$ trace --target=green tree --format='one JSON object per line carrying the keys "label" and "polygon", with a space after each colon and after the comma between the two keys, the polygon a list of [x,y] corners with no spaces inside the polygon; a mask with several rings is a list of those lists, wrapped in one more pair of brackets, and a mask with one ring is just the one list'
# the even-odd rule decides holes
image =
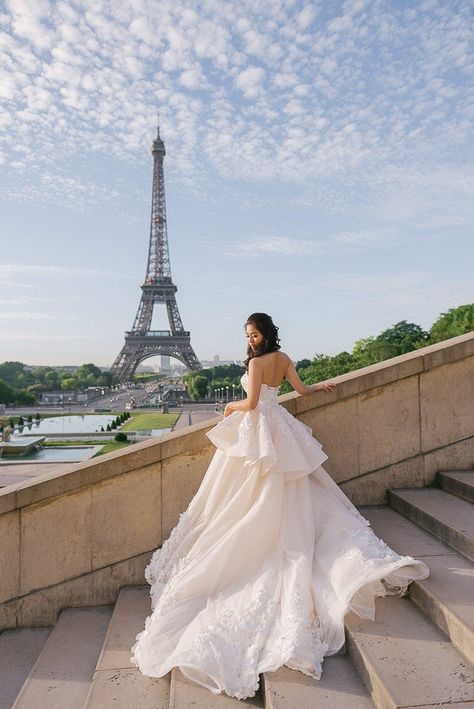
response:
{"label": "green tree", "polygon": [[467,333],[474,330],[474,303],[457,307],[449,310],[445,313],[442,313],[439,317],[433,324],[430,330],[430,342],[435,343],[453,337]]}
{"label": "green tree", "polygon": [[61,390],[70,391],[72,391],[78,388],[78,382],[76,378],[75,377],[67,376],[68,377],[64,377],[61,381]]}
{"label": "green tree", "polygon": [[298,361],[295,366],[295,367],[297,370],[306,368],[311,365],[311,360],[307,359],[303,359],[303,360]]}
{"label": "green tree", "polygon": [[75,376],[80,380],[91,380],[93,381],[102,375],[101,369],[92,363],[88,363],[80,366],[76,371]]}
{"label": "green tree", "polygon": [[418,325],[403,320],[384,331],[376,338],[376,342],[381,344],[381,348],[382,360],[397,356],[414,350],[418,347],[425,345],[430,335]]}
{"label": "green tree", "polygon": [[197,400],[205,398],[207,394],[208,386],[208,381],[207,377],[200,374],[197,374],[188,380],[187,384],[188,392],[190,396],[193,400]]}
{"label": "green tree", "polygon": [[6,405],[13,403],[15,399],[15,392],[4,380],[0,379],[0,403]]}
{"label": "green tree", "polygon": [[36,396],[32,393],[28,391],[22,389],[16,393],[16,398],[15,400],[18,405],[31,405],[36,403]]}
{"label": "green tree", "polygon": [[371,336],[371,337],[362,338],[356,341],[352,350],[352,354],[356,363],[357,361],[357,368],[361,368],[381,361],[382,357],[382,348],[383,344],[377,341],[376,338]]}
{"label": "green tree", "polygon": [[18,376],[22,375],[24,372],[24,364],[20,362],[16,361],[4,361],[0,366],[0,378],[7,384],[13,388],[15,388],[15,382]]}
{"label": "green tree", "polygon": [[43,382],[46,387],[51,390],[58,390],[61,386],[61,379],[59,373],[55,369],[51,368],[47,368],[43,374]]}

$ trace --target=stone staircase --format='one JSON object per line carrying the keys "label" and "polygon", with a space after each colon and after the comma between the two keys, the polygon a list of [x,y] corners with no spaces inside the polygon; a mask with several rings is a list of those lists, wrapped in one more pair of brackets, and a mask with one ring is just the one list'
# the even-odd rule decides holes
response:
{"label": "stone staircase", "polygon": [[346,642],[340,653],[324,659],[322,679],[318,681],[285,667],[262,676],[258,693],[250,699],[238,701],[223,694],[216,695],[188,681],[177,668],[160,679],[144,677],[130,662],[130,648],[150,611],[149,585],[123,587],[114,606],[67,608],[61,612],[54,627],[5,630],[0,636],[0,709],[188,709],[213,709],[263,707],[267,709],[351,709],[443,706],[461,709],[474,707],[474,554],[474,471],[438,473],[436,487],[389,491],[389,506],[359,508],[379,537],[401,554],[409,554],[426,562],[431,570],[430,578],[410,584],[408,596],[377,598],[375,622],[362,620],[352,612],[346,616]]}

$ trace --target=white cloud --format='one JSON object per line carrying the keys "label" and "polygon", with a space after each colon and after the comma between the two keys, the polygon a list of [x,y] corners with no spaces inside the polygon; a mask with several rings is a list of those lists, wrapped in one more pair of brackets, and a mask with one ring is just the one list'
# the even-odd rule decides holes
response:
{"label": "white cloud", "polygon": [[197,66],[183,72],[180,76],[179,83],[186,88],[191,90],[195,90],[204,88],[205,78],[199,66]]}
{"label": "white cloud", "polygon": [[316,14],[315,8],[309,4],[303,7],[303,9],[298,12],[295,17],[298,27],[303,30],[307,28],[311,23]]}
{"label": "white cloud", "polygon": [[28,341],[33,340],[43,340],[59,342],[66,341],[96,340],[101,338],[96,335],[85,334],[67,335],[58,335],[49,333],[21,332],[16,333],[12,332],[8,333],[9,332],[0,331],[0,339],[5,340],[10,340],[19,341],[24,340]]}
{"label": "white cloud", "polygon": [[247,98],[254,98],[258,93],[258,89],[265,75],[265,71],[261,67],[251,66],[239,73],[235,80],[236,87],[242,91]]}
{"label": "white cloud", "polygon": [[0,320],[11,320],[15,321],[30,320],[51,320],[52,316],[46,313],[37,312],[19,311],[12,311],[10,312],[0,311]]}
{"label": "white cloud", "polygon": [[263,256],[273,254],[291,256],[297,256],[313,254],[319,254],[324,248],[319,242],[306,239],[294,239],[286,237],[279,237],[275,236],[267,237],[262,237],[259,236],[246,239],[238,243],[222,243],[221,248],[226,255],[230,257],[247,256]]}
{"label": "white cloud", "polygon": [[407,308],[413,308],[415,304],[422,302],[431,308],[431,302],[440,302],[440,309],[453,307],[453,303],[459,304],[472,302],[473,296],[472,284],[468,282],[454,279],[446,282],[441,282],[430,273],[421,271],[408,271],[397,273],[389,273],[378,275],[343,273],[331,274],[323,279],[323,284],[328,290],[346,298],[357,297],[358,301],[371,303],[375,300],[378,304],[402,306]]}
{"label": "white cloud", "polygon": [[[464,187],[472,130],[472,93],[469,79],[467,9],[439,2],[419,6],[409,14],[395,5],[348,0],[331,12],[319,3],[200,2],[192,6],[164,0],[158,4],[140,0],[114,6],[113,14],[108,4],[10,0],[5,4],[8,32],[0,35],[0,128],[0,165],[7,168],[4,199],[65,205],[72,209],[86,210],[109,203],[120,204],[121,194],[74,172],[70,157],[79,154],[140,165],[159,109],[169,160],[166,167],[185,187],[211,201],[213,197],[204,186],[217,180],[296,185],[300,191],[290,199],[331,213],[345,209],[368,210],[381,220],[428,222],[430,210],[439,225],[445,212],[454,224],[456,211],[466,224],[470,196]],[[442,172],[450,174],[447,189],[442,189]],[[435,171],[441,176],[436,187],[428,177]],[[365,191],[366,203],[355,195]]]}
{"label": "white cloud", "polygon": [[73,278],[100,278],[104,277],[109,278],[136,278],[136,276],[123,272],[103,270],[99,268],[78,268],[74,266],[56,266],[37,264],[0,264],[0,278],[5,277],[15,278],[24,277]]}

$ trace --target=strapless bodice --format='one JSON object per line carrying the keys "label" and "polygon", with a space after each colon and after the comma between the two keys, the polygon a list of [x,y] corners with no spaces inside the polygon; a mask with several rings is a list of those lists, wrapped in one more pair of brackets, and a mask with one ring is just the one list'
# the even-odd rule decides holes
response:
{"label": "strapless bodice", "polygon": [[[278,405],[278,396],[279,386],[275,387],[270,386],[262,383],[260,391],[259,400],[256,408],[259,409],[269,405]],[[241,381],[242,386],[246,393],[248,392],[248,375],[246,371],[242,376],[240,381]]]}

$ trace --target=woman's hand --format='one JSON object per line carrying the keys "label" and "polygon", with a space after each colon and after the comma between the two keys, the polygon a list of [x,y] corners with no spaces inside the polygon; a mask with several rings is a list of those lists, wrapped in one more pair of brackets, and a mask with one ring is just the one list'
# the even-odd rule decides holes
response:
{"label": "woman's hand", "polygon": [[322,390],[328,392],[329,392],[333,391],[336,385],[337,384],[335,384],[331,382],[322,382],[315,385],[315,390]]}
{"label": "woman's hand", "polygon": [[234,409],[233,411],[232,405],[231,403],[227,403],[224,410],[224,417],[226,417],[233,413]]}

